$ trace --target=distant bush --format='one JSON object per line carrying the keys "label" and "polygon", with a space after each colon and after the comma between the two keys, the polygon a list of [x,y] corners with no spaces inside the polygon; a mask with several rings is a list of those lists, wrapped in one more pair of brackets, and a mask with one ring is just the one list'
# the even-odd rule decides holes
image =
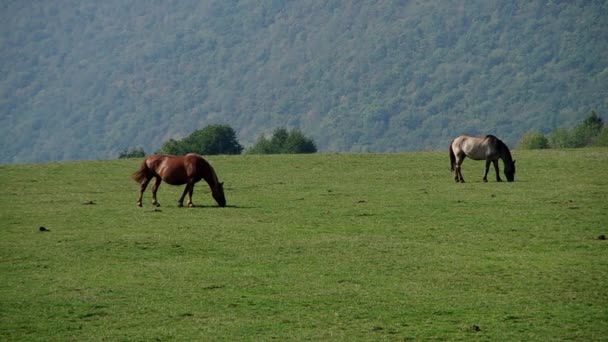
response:
{"label": "distant bush", "polygon": [[118,158],[120,159],[133,158],[140,158],[145,156],[145,151],[141,148],[136,148],[129,150],[125,150],[121,152],[120,153]]}
{"label": "distant bush", "polygon": [[541,133],[536,131],[531,131],[523,135],[517,146],[521,149],[529,149],[527,150],[536,149],[545,149],[549,147],[548,139]]}
{"label": "distant bush", "polygon": [[277,128],[273,133],[270,139],[266,138],[263,134],[259,137],[253,147],[251,147],[246,153],[253,154],[289,154],[312,153],[318,152],[316,146],[313,140],[306,137],[299,129],[294,129],[290,132],[283,128]]}
{"label": "distant bush", "polygon": [[604,127],[597,137],[596,138],[593,144],[593,146],[604,147],[608,147],[608,127]]}
{"label": "distant bush", "polygon": [[571,133],[569,129],[565,128],[555,128],[549,133],[547,137],[550,148],[558,149],[561,148],[573,148],[575,144]]}
{"label": "distant bush", "polygon": [[180,140],[170,139],[164,143],[159,152],[174,155],[184,155],[188,153],[196,153],[204,155],[231,154],[240,154],[243,148],[237,140],[235,130],[227,125],[209,125],[202,129],[195,131],[185,138]]}
{"label": "distant bush", "polygon": [[528,132],[521,138],[518,145],[521,149],[560,148],[577,148],[591,146],[608,146],[608,134],[602,120],[593,110],[586,119],[578,125],[570,129],[566,128],[555,128],[545,137],[542,133],[536,132]]}

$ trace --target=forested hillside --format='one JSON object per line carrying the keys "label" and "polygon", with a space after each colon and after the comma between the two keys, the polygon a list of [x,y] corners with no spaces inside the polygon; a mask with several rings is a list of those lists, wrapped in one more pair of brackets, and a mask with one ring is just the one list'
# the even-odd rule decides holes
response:
{"label": "forested hillside", "polygon": [[260,134],[272,132],[276,127],[298,128],[314,139],[319,151],[396,151],[445,148],[450,138],[458,134],[496,134],[513,145],[530,128],[546,132],[555,127],[573,125],[594,110],[605,119],[608,112],[608,4],[604,1],[497,1],[390,0],[362,1],[268,0],[99,1],[51,0],[42,2],[4,1],[0,5],[0,162],[37,162],[53,160],[114,158],[125,149],[139,146],[152,153],[170,138],[180,138],[209,124],[228,124],[234,128],[242,145],[250,146]]}

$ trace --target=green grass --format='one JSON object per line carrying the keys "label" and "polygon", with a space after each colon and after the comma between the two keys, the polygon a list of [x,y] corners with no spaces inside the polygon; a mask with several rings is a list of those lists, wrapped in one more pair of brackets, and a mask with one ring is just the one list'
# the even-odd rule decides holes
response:
{"label": "green grass", "polygon": [[[462,168],[467,184],[453,183],[446,152],[347,155],[215,156],[209,158],[225,186],[229,208],[216,208],[205,183],[198,183],[193,197],[197,208],[177,208],[177,200],[183,188],[163,184],[159,191],[160,211],[154,211],[147,191],[143,208],[136,208],[138,185],[129,177],[141,161],[129,160],[0,166],[0,340],[48,341],[147,340],[316,340],[346,341],[471,340],[494,341],[604,340],[608,333],[608,240],[598,240],[600,234],[608,235],[608,149],[583,149],[579,150],[515,151],[518,169],[515,183],[481,183],[483,163],[466,160]],[[41,233],[40,225],[51,231]]]}

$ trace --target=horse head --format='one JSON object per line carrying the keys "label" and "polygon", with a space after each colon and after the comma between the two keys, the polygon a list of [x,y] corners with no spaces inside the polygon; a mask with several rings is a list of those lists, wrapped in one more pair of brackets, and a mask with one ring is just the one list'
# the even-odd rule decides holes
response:
{"label": "horse head", "polygon": [[220,207],[225,207],[226,203],[226,201],[223,188],[223,182],[217,182],[215,186],[212,187],[212,196],[216,201]]}
{"label": "horse head", "polygon": [[506,162],[504,172],[508,182],[513,182],[514,180],[515,175],[516,171],[515,164],[515,160],[510,161],[512,162]]}

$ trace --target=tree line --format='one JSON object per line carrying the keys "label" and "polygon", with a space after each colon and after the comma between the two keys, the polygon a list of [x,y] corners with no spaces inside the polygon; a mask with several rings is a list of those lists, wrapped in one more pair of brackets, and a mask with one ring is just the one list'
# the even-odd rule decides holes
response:
{"label": "tree line", "polygon": [[[316,144],[311,138],[307,137],[298,129],[293,129],[290,131],[283,127],[275,129],[269,139],[264,134],[260,135],[255,144],[251,147],[246,149],[238,142],[235,130],[228,125],[216,124],[218,125],[209,125],[201,129],[195,131],[183,139],[170,139],[164,143],[160,149],[156,153],[176,155],[184,155],[188,153],[197,153],[203,155],[210,155],[227,154],[229,155],[240,154],[244,151],[248,154],[286,154],[313,153],[317,152]],[[119,158],[132,158],[145,156],[144,149],[139,147],[130,150],[126,150],[120,153]]]}
{"label": "tree line", "polygon": [[608,127],[605,127],[602,118],[593,110],[582,122],[571,128],[555,128],[546,135],[538,131],[530,131],[524,134],[519,142],[518,147],[522,149],[573,148],[596,146],[608,147]]}
{"label": "tree line", "polygon": [[[228,125],[215,124],[207,126],[194,132],[182,139],[168,139],[156,153],[160,153],[176,155],[184,155],[188,153],[196,153],[204,155],[211,155],[226,154],[231,155],[244,153],[249,154],[283,154],[316,153],[317,148],[313,139],[306,136],[298,129],[289,130],[283,127],[278,128],[268,137],[264,134],[260,135],[253,146],[246,149],[239,143],[234,129]],[[597,146],[608,147],[608,130],[601,117],[593,110],[583,121],[571,128],[558,128],[554,129],[546,135],[538,131],[529,131],[520,138],[517,147],[521,149],[575,148]],[[144,148],[137,147],[130,150],[126,149],[119,154],[119,158],[137,158],[145,156]]]}

